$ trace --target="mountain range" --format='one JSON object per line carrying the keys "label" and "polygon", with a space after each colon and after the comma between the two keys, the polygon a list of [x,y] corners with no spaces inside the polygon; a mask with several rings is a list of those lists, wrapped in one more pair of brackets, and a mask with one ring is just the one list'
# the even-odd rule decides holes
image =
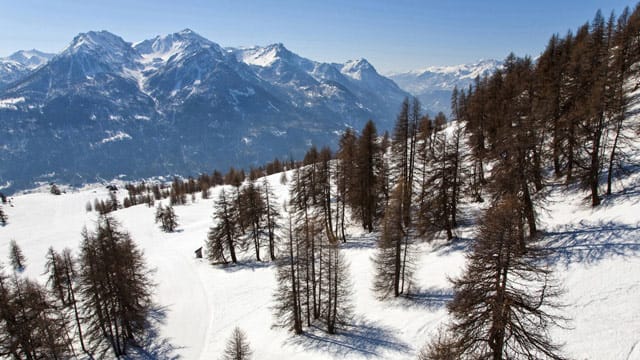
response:
{"label": "mountain range", "polygon": [[0,185],[14,189],[29,187],[40,182],[62,182],[74,184],[117,177],[139,178],[158,175],[184,174],[261,164],[274,158],[300,157],[311,145],[336,145],[338,134],[348,127],[359,129],[370,119],[374,119],[381,130],[390,129],[404,97],[409,95],[390,80],[382,76],[364,58],[341,64],[315,62],[295,54],[281,44],[249,48],[225,48],[187,29],[182,31],[132,44],[107,31],[94,31],[78,34],[63,51],[54,55],[34,51],[17,53],[1,60],[0,86]]}
{"label": "mountain range", "polygon": [[452,91],[456,86],[460,89],[467,89],[473,82],[476,77],[481,77],[492,74],[495,70],[502,67],[502,61],[488,59],[490,60],[482,60],[474,63],[451,66],[433,67],[429,67],[425,69],[401,73],[390,74],[389,78],[395,82],[403,89],[419,99],[424,109],[431,114],[442,112],[446,114],[450,114],[451,95]]}
{"label": "mountain range", "polygon": [[275,158],[300,158],[311,144],[336,146],[339,134],[347,128],[361,129],[366,121],[373,118],[380,132],[391,129],[404,97],[414,95],[419,97],[428,112],[448,111],[450,92],[454,85],[465,86],[477,75],[490,71],[500,64],[492,61],[449,68],[436,68],[384,77],[365,59],[352,60],[342,64],[317,62],[297,55],[280,43],[246,48],[225,48],[188,29],[132,44],[107,31],[92,31],[77,35],[64,50],[56,54],[48,54],[35,50],[21,51],[0,60],[0,163],[0,187],[13,191],[46,182],[61,182],[75,185],[118,177],[132,179],[163,175],[195,175],[201,172],[262,164]]}

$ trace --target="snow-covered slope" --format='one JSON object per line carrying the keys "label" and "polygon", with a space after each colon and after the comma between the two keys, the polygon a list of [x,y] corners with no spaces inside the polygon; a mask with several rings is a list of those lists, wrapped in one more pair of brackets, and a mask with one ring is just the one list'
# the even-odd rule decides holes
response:
{"label": "snow-covered slope", "polygon": [[31,50],[23,50],[16,52],[5,58],[0,58],[0,90],[4,87],[23,78],[32,71],[48,62],[54,55],[38,51],[38,50],[33,49]]}
{"label": "snow-covered slope", "polygon": [[[154,209],[141,205],[119,210],[114,213],[144,251],[148,264],[156,270],[153,277],[157,285],[154,298],[166,314],[157,336],[151,339],[147,349],[154,358],[214,359],[219,357],[233,328],[239,326],[245,331],[258,359],[414,359],[418,350],[447,318],[445,304],[452,298],[451,287],[446,278],[458,276],[464,265],[464,255],[474,230],[471,225],[456,230],[460,240],[447,245],[443,240],[419,244],[417,268],[413,298],[382,302],[375,299],[371,290],[373,270],[371,260],[375,246],[375,235],[363,234],[358,226],[352,226],[344,252],[350,264],[353,286],[354,321],[349,328],[332,337],[316,329],[302,336],[295,336],[283,329],[273,328],[272,297],[275,286],[275,269],[272,263],[255,263],[247,253],[240,265],[226,268],[210,265],[194,258],[194,250],[203,245],[208,229],[212,224],[212,201],[198,198],[196,202],[175,208],[181,225],[176,233],[163,233],[154,222]],[[616,183],[615,195],[605,200],[601,207],[593,210],[584,200],[584,193],[561,186],[553,187],[540,220],[540,227],[547,235],[547,241],[556,251],[551,263],[566,291],[561,300],[566,305],[565,314],[572,319],[568,329],[554,329],[553,339],[566,343],[566,354],[571,358],[601,360],[640,359],[640,217],[640,198],[637,190],[640,186],[640,173],[635,172]],[[0,255],[7,257],[9,240],[17,240],[27,258],[26,275],[43,280],[45,254],[49,246],[59,249],[70,246],[77,254],[81,228],[93,226],[97,213],[85,213],[85,203],[107,198],[108,192],[104,187],[95,185],[57,196],[44,191],[14,196],[4,208],[9,217],[8,225],[0,228]],[[280,203],[288,198],[287,186],[280,184],[278,173],[268,178]],[[463,203],[463,223],[468,224],[481,209],[477,204]],[[211,199],[215,199],[222,187],[212,189]]]}
{"label": "snow-covered slope", "polygon": [[422,103],[424,108],[433,113],[441,111],[448,115],[450,111],[450,102],[451,92],[456,85],[460,89],[466,89],[473,81],[477,77],[481,77],[492,73],[503,65],[501,61],[488,59],[490,60],[481,60],[475,63],[450,66],[436,67],[429,67],[424,69],[402,73],[392,74],[388,76],[394,81],[404,90],[419,98]]}

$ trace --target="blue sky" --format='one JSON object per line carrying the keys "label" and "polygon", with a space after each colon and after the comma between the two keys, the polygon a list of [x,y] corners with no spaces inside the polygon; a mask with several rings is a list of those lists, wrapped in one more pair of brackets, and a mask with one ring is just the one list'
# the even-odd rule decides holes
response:
{"label": "blue sky", "polygon": [[598,8],[607,16],[613,10],[618,15],[625,6],[635,7],[636,2],[627,0],[566,0],[502,1],[462,0],[458,1],[404,0],[341,0],[306,1],[300,0],[185,0],[177,1],[155,0],[0,0],[0,57],[19,50],[34,48],[50,52],[60,52],[78,33],[93,30],[109,30],[131,43],[188,28],[223,46],[241,46],[264,45],[280,41],[297,54],[319,61],[339,62],[362,57],[367,58],[380,72],[403,71],[434,65],[449,65],[472,62],[479,59],[493,58],[502,59],[512,50],[515,54],[538,56],[553,33],[563,34],[592,19]]}

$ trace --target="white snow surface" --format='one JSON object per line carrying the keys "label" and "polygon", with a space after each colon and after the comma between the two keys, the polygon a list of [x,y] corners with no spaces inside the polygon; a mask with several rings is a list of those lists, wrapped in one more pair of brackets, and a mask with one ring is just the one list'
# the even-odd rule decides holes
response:
{"label": "white snow surface", "polygon": [[10,98],[0,99],[0,109],[10,109],[14,110],[17,109],[16,104],[22,103],[26,100],[25,99],[24,97],[20,97],[16,98]]}
{"label": "white snow surface", "polygon": [[[257,359],[415,359],[417,351],[447,319],[446,304],[452,297],[451,286],[446,278],[459,276],[464,266],[465,254],[474,235],[472,226],[458,229],[457,234],[461,239],[449,245],[442,240],[419,244],[413,299],[376,300],[372,292],[372,256],[375,249],[375,235],[365,234],[357,225],[349,228],[350,237],[344,251],[349,262],[353,288],[354,321],[350,327],[333,337],[316,328],[299,337],[284,329],[273,327],[272,297],[275,286],[275,267],[271,262],[256,263],[251,253],[244,254],[240,265],[227,267],[215,266],[194,258],[194,250],[203,245],[212,220],[212,204],[222,186],[211,190],[210,199],[175,207],[180,225],[176,233],[163,233],[154,222],[154,208],[139,205],[113,213],[143,251],[148,265],[155,270],[153,278],[157,284],[153,298],[166,314],[157,336],[151,339],[147,350],[153,358],[218,359],[232,330],[237,325],[246,332]],[[561,300],[565,305],[564,314],[573,319],[566,329],[556,329],[551,333],[555,341],[566,343],[565,354],[574,359],[640,359],[640,175],[634,174],[616,183],[616,195],[606,199],[601,207],[592,210],[584,199],[586,193],[558,186],[553,188],[541,216],[540,227],[548,233],[547,242],[558,250],[551,263],[566,291]],[[15,239],[27,257],[27,267],[24,275],[44,281],[45,255],[50,245],[59,251],[70,246],[77,255],[82,227],[94,228],[96,212],[85,212],[85,204],[96,199],[108,199],[108,192],[102,185],[91,185],[79,190],[69,190],[61,196],[50,195],[45,189],[14,196],[4,208],[9,217],[9,223],[0,229],[0,257],[7,258],[10,239]],[[287,187],[280,184],[280,173],[267,178],[281,203],[288,198]],[[471,219],[482,210],[476,205],[465,203],[462,218]]]}

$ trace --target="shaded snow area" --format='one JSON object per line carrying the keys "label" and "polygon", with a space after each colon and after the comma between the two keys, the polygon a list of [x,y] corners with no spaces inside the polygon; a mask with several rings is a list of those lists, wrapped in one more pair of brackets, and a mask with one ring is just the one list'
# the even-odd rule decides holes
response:
{"label": "shaded snow area", "polygon": [[[447,278],[459,276],[474,234],[472,224],[457,230],[458,240],[448,244],[443,240],[417,246],[417,269],[411,297],[382,302],[375,299],[371,290],[373,271],[371,258],[375,250],[375,235],[364,234],[357,225],[352,226],[344,252],[349,262],[353,292],[354,319],[349,327],[332,336],[313,328],[300,337],[275,326],[271,308],[275,283],[275,266],[271,263],[256,263],[251,253],[244,254],[240,265],[225,267],[209,265],[205,260],[194,259],[194,250],[203,245],[209,228],[213,223],[212,205],[222,187],[212,189],[210,199],[175,207],[180,224],[176,233],[163,233],[154,222],[155,209],[140,205],[113,212],[144,252],[148,265],[156,270],[152,276],[157,284],[154,297],[158,305],[159,331],[149,337],[146,348],[151,358],[218,359],[234,327],[238,326],[246,332],[257,359],[415,359],[417,351],[447,319],[446,305],[453,295]],[[553,329],[553,339],[565,343],[566,356],[576,359],[640,359],[640,177],[636,172],[616,183],[617,193],[604,201],[600,208],[592,210],[584,199],[586,194],[577,190],[554,186],[540,213],[540,227],[546,234],[547,245],[557,250],[550,260],[565,288],[561,301],[565,303],[564,314],[572,319],[566,329]],[[44,281],[45,253],[50,245],[59,250],[71,246],[77,255],[82,227],[95,228],[96,212],[85,212],[85,204],[96,199],[108,199],[108,192],[104,187],[96,185],[54,196],[45,191],[13,196],[12,205],[3,206],[10,219],[8,225],[0,228],[0,256],[6,265],[10,239],[15,239],[27,258],[26,275]],[[461,223],[470,224],[482,210],[475,204],[464,204]],[[288,198],[287,188],[279,183],[280,174],[268,177],[281,203]]]}

